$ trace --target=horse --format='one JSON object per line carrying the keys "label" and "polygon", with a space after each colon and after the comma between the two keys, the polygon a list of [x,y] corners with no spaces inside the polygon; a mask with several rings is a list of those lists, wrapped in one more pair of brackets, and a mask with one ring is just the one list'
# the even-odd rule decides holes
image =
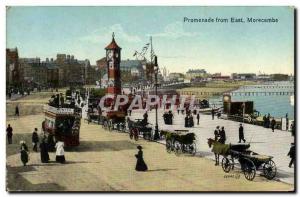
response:
{"label": "horse", "polygon": [[212,152],[214,152],[215,156],[216,163],[215,164],[216,166],[219,165],[219,156],[222,155],[227,155],[228,153],[229,148],[230,150],[230,145],[228,144],[223,144],[219,142],[218,141],[211,138],[206,139],[208,140],[207,142],[210,149],[213,145]]}
{"label": "horse", "polygon": [[218,142],[218,141],[211,138],[206,139],[209,140],[207,142],[210,149],[213,145],[212,152],[214,152],[215,156],[215,159],[216,163],[215,164],[216,166],[219,165],[219,155],[221,154],[216,153],[214,150],[215,144],[222,144]]}

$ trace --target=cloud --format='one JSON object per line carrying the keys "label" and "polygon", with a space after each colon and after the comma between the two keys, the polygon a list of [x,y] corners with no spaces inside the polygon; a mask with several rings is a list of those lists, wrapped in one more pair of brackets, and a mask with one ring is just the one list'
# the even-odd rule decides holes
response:
{"label": "cloud", "polygon": [[141,42],[141,38],[140,37],[135,35],[131,35],[124,30],[121,24],[115,24],[109,27],[103,27],[92,31],[90,35],[87,35],[80,38],[80,40],[89,42],[94,43],[107,42],[107,40],[110,40],[112,36],[112,32],[114,32],[118,41],[119,40],[126,42],[133,43]]}
{"label": "cloud", "polygon": [[183,23],[181,22],[176,22],[169,24],[165,27],[163,32],[159,33],[153,34],[150,36],[157,37],[165,37],[169,38],[176,39],[183,37],[191,37],[199,35],[199,33],[197,32],[188,32],[184,30]]}

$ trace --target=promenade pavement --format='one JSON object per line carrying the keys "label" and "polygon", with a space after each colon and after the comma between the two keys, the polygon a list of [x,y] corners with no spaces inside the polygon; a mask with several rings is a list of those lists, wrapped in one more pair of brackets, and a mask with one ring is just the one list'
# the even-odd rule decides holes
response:
{"label": "promenade pavement", "polygon": [[[31,116],[23,116],[19,118],[11,118],[7,119],[7,124],[11,124],[14,129],[14,140],[12,145],[7,145],[7,187],[9,191],[289,191],[293,190],[294,185],[272,180],[266,180],[264,177],[258,176],[252,181],[246,180],[241,172],[234,172],[226,175],[219,166],[214,166],[214,162],[204,156],[210,153],[209,149],[202,150],[202,140],[199,141],[200,152],[203,156],[195,157],[187,155],[178,156],[167,153],[164,146],[159,143],[140,140],[138,141],[130,140],[127,133],[110,132],[103,129],[100,125],[92,124],[88,124],[82,120],[82,124],[80,132],[80,146],[67,150],[65,154],[67,162],[66,164],[58,164],[54,162],[55,158],[55,153],[50,153],[51,162],[48,164],[41,164],[39,153],[30,152],[30,160],[27,167],[23,167],[20,160],[18,140],[25,139],[31,151],[32,150],[30,138],[33,127],[40,127],[44,115],[33,115]],[[148,166],[149,171],[145,172],[135,172],[136,157],[134,156],[137,152],[136,145],[143,145],[144,159]],[[250,137],[248,132],[245,137]]]}
{"label": "promenade pavement", "polygon": [[[292,184],[294,183],[294,167],[290,168],[288,166],[290,159],[287,155],[289,151],[291,143],[294,142],[294,137],[292,137],[290,132],[275,129],[273,133],[271,129],[263,128],[264,127],[248,124],[244,124],[244,132],[246,143],[250,143],[250,150],[251,150],[260,154],[273,156],[273,159],[277,167],[277,178],[284,182]],[[227,138],[226,143],[236,144],[239,140],[239,122],[229,120],[219,119],[215,116],[214,120],[212,120],[212,116],[201,114],[200,117],[200,124],[197,125],[196,115],[194,118],[195,127],[191,128],[184,128],[184,119],[185,115],[180,114],[178,115],[177,111],[172,114],[174,114],[173,125],[166,125],[165,126],[162,115],[165,111],[161,109],[158,112],[158,121],[159,129],[171,130],[180,129],[186,129],[196,134],[196,141],[198,156],[202,156],[211,159],[216,159],[208,146],[207,141],[208,138],[214,138],[214,131],[217,126],[224,126]],[[137,118],[142,118],[143,116],[144,110],[134,110],[130,118],[133,120]],[[155,110],[148,111],[148,120],[154,127],[155,121]]]}

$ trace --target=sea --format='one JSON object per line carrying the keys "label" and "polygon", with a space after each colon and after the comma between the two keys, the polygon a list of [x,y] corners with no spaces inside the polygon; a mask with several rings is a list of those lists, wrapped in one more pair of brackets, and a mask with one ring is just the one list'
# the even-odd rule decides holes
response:
{"label": "sea", "polygon": [[[254,109],[261,113],[259,114],[262,116],[269,113],[272,117],[279,118],[285,117],[287,113],[290,120],[294,120],[294,98],[291,94],[287,95],[273,94],[269,95],[269,93],[276,92],[294,92],[294,81],[284,81],[280,82],[267,82],[263,84],[257,85],[253,85],[243,86],[236,90],[232,91],[233,95],[231,97],[232,101],[254,101]],[[214,106],[222,106],[222,96],[220,97],[216,97],[209,99],[210,104]],[[251,92],[251,94],[242,94],[246,92]],[[268,93],[265,95],[264,93]],[[242,93],[241,95],[238,93]]]}

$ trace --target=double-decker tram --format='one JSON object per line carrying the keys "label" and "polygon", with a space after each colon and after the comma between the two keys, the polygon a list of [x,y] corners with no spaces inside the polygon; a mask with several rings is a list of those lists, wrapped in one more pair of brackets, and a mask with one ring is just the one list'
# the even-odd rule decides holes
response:
{"label": "double-decker tram", "polygon": [[79,108],[74,105],[56,106],[52,106],[49,104],[44,106],[45,119],[43,122],[42,126],[46,136],[47,136],[49,146],[53,148],[55,144],[55,141],[59,140],[64,142],[66,147],[71,147],[80,145],[79,137],[80,133],[81,115],[81,108]]}

